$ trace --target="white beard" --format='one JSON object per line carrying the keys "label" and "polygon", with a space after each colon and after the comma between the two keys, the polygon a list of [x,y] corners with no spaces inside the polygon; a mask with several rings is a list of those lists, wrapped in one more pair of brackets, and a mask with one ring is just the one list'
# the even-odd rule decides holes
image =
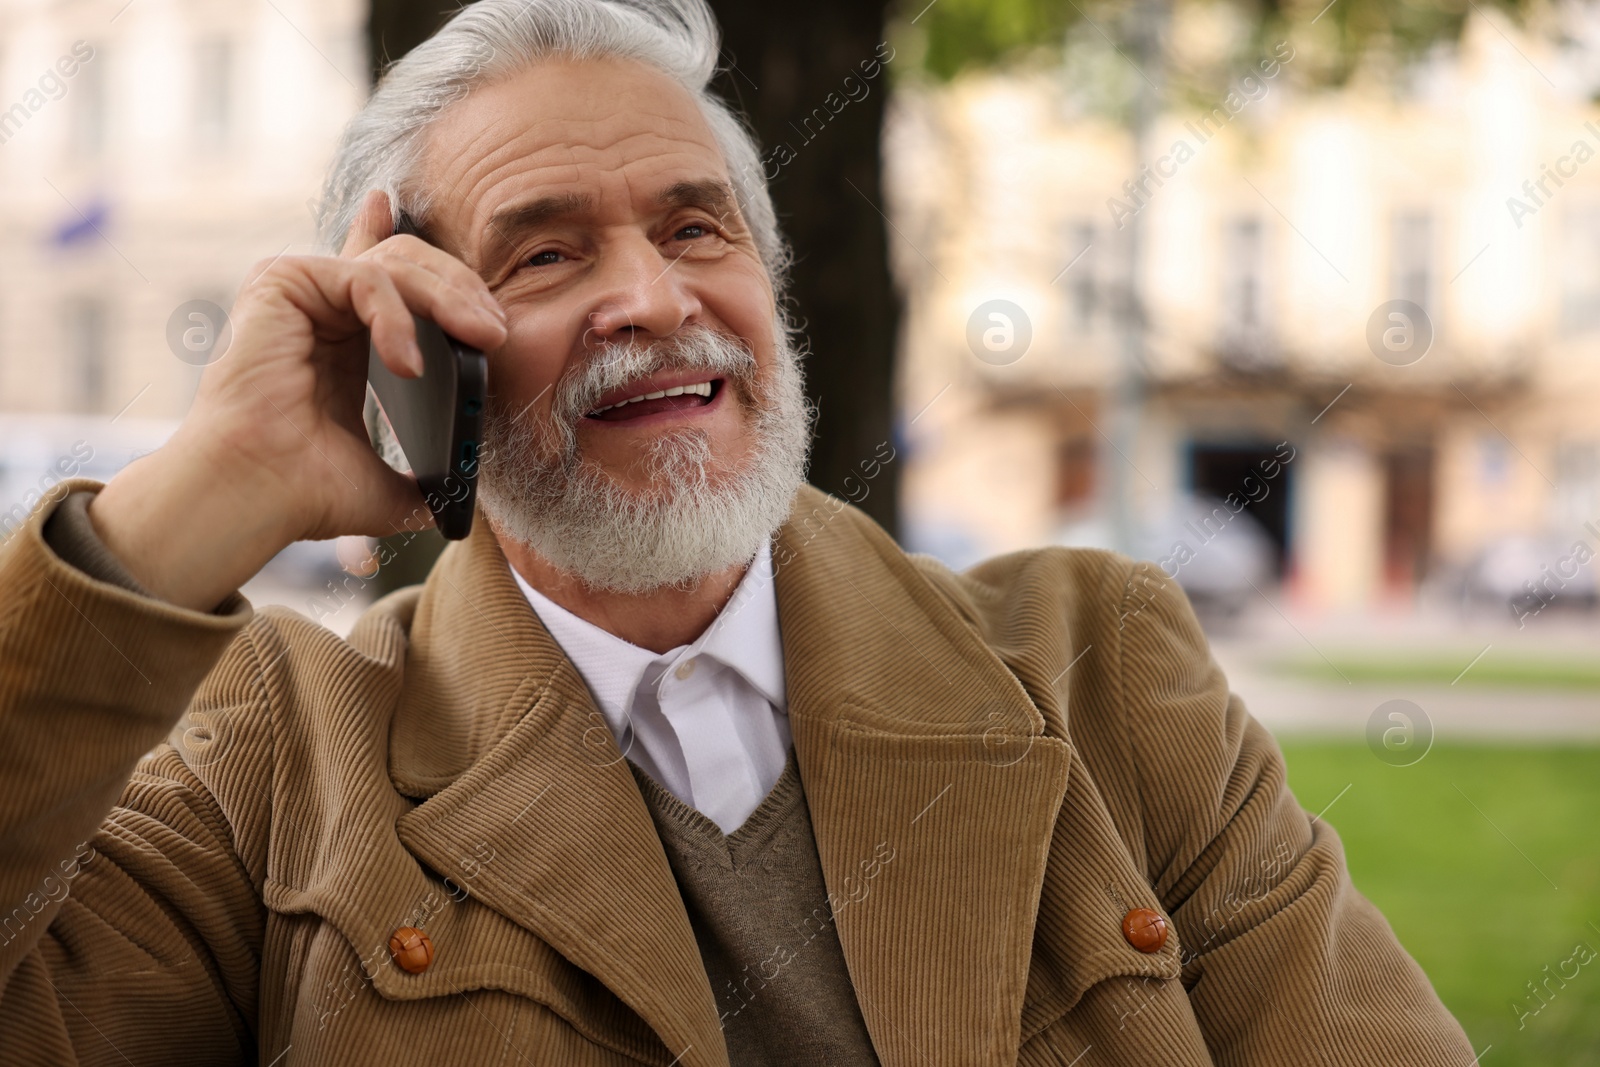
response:
{"label": "white beard", "polygon": [[[668,586],[691,587],[706,576],[749,562],[788,516],[795,492],[804,481],[813,414],[805,398],[798,352],[781,325],[775,323],[775,354],[769,382],[757,382],[755,358],[742,345],[705,327],[693,327],[650,345],[607,345],[557,383],[549,423],[517,417],[491,395],[486,409],[479,500],[496,534],[525,546],[590,589],[635,595]],[[708,434],[698,429],[678,429],[661,434],[639,460],[650,484],[645,490],[626,489],[579,449],[575,428],[605,393],[649,373],[679,369],[702,369],[724,380],[725,402],[740,404],[751,421],[753,447],[737,470],[718,471]]]}

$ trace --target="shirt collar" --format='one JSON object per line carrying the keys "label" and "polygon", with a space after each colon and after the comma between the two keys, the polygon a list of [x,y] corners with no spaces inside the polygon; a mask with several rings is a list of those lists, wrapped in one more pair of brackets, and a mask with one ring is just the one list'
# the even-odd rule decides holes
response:
{"label": "shirt collar", "polygon": [[707,655],[737,672],[780,712],[786,712],[786,690],[783,652],[775,592],[774,572],[770,543],[765,540],[729,601],[707,629],[690,647],[690,655]]}
{"label": "shirt collar", "polygon": [[577,668],[608,720],[625,722],[637,688],[646,670],[658,661],[667,666],[685,658],[704,654],[736,672],[780,712],[786,711],[786,685],[770,543],[765,540],[727,604],[710,625],[693,643],[658,654],[626,641],[563,608],[534,588],[512,567],[513,576],[538,618]]}
{"label": "shirt collar", "polygon": [[650,651],[632,644],[566,610],[533,587],[512,567],[512,574],[536,615],[579,672],[614,732],[626,724],[634,693],[642,675],[657,656]]}

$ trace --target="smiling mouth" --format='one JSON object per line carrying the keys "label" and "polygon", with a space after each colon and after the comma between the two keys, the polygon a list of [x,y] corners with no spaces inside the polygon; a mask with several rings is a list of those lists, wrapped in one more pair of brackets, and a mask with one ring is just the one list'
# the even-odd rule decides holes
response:
{"label": "smiling mouth", "polygon": [[642,393],[588,412],[584,418],[600,421],[613,422],[627,421],[664,412],[688,411],[711,404],[723,386],[723,380],[718,378],[695,383],[674,386],[667,389]]}

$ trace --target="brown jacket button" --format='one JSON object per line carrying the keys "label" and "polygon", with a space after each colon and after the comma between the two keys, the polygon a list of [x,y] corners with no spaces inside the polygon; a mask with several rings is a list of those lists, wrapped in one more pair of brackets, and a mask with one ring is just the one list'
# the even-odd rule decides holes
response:
{"label": "brown jacket button", "polygon": [[394,932],[389,941],[389,950],[399,966],[408,973],[420,974],[429,967],[434,957],[434,949],[430,939],[422,930],[412,927],[401,927]]}
{"label": "brown jacket button", "polygon": [[1167,932],[1167,922],[1159,913],[1150,909],[1138,908],[1128,911],[1123,920],[1122,927],[1125,938],[1134,948],[1143,953],[1150,954],[1159,951],[1165,943]]}

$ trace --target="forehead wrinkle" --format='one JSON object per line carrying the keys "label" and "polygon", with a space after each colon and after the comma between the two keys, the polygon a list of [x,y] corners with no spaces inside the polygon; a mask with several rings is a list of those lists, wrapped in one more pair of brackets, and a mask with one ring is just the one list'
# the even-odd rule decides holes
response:
{"label": "forehead wrinkle", "polygon": [[[667,129],[639,128],[639,111],[614,110],[603,119],[546,118],[507,131],[503,128],[517,120],[502,117],[478,127],[460,144],[447,144],[455,138],[432,136],[436,131],[460,129],[463,124],[434,122],[426,147],[429,154],[446,151],[451,160],[469,160],[480,155],[477,166],[494,165],[497,158],[513,153],[517,159],[530,159],[550,150],[564,150],[576,157],[581,152],[603,155],[607,153],[622,153],[624,166],[641,157],[660,156],[663,152],[628,151],[632,142],[649,139],[707,150],[721,162],[721,151],[703,121],[695,122],[657,110],[654,115]],[[530,138],[536,138],[540,143],[527,147]],[[493,142],[485,149],[480,143],[486,140]]]}
{"label": "forehead wrinkle", "polygon": [[[495,210],[542,187],[594,186],[594,170],[618,175],[631,198],[638,167],[727,175],[726,161],[702,113],[691,101],[692,115],[674,107],[671,96],[628,91],[618,99],[598,97],[590,110],[607,109],[598,119],[567,115],[533,119],[491,112],[486,123],[462,122],[458,107],[474,112],[474,103],[493,108],[505,103],[473,94],[460,102],[449,122],[436,122],[429,133],[425,152],[439,163],[439,174],[455,207],[467,215],[462,244],[471,245],[475,238],[487,244]],[[511,194],[495,197],[496,189],[516,185]],[[493,93],[497,86],[486,86],[482,92]]]}
{"label": "forehead wrinkle", "polygon": [[[554,144],[576,145],[588,141],[592,148],[614,147],[619,137],[594,139],[594,135],[623,122],[636,128],[649,119],[666,128],[644,131],[678,138],[716,151],[716,140],[697,101],[680,84],[634,60],[577,60],[553,58],[484,85],[447,107],[430,125],[427,135],[431,148],[454,139],[450,134],[461,129],[467,134],[466,144],[457,145],[450,156],[459,159],[463,151],[484,137],[503,137],[508,144],[548,126],[568,126],[547,140]],[[643,71],[652,84],[641,85],[636,79],[626,80],[616,92],[591,92],[565,103],[565,114],[539,116],[538,106],[517,106],[537,99],[528,79],[543,80],[548,67],[574,66],[582,74],[611,65],[636,73]],[[462,113],[476,113],[480,120],[474,129],[461,121]]]}
{"label": "forehead wrinkle", "polygon": [[[725,171],[725,164],[715,144],[679,138],[654,130],[631,130],[605,142],[566,137],[553,139],[541,135],[539,144],[529,145],[527,140],[538,131],[524,130],[514,137],[496,143],[480,154],[475,152],[476,142],[492,135],[492,130],[485,130],[467,144],[449,147],[450,159],[465,162],[463,178],[485,171],[494,172],[513,164],[528,163],[531,170],[557,165],[555,160],[541,161],[539,157],[557,153],[565,154],[564,163],[606,165],[612,156],[621,156],[616,162],[623,168],[673,155],[701,157],[715,161],[719,170]],[[436,143],[429,146],[432,153],[445,150]]]}

